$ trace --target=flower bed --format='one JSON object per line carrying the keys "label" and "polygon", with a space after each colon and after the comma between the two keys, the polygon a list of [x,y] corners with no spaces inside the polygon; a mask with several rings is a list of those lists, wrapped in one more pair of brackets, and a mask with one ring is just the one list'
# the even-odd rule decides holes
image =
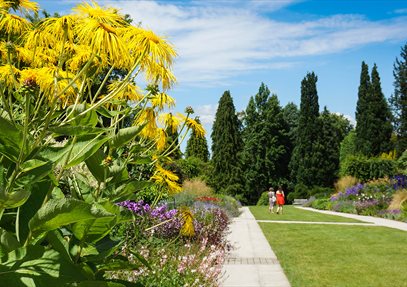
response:
{"label": "flower bed", "polygon": [[[193,215],[193,235],[183,236],[181,231],[186,222],[183,213],[186,208],[171,209],[165,204],[153,208],[141,201],[137,202],[126,201],[117,204],[128,209],[134,217],[134,221],[121,227],[116,232],[115,236],[120,237],[126,241],[126,246],[122,249],[121,254],[130,258],[133,263],[140,265],[132,270],[122,270],[109,273],[109,277],[116,279],[122,279],[140,283],[146,286],[218,286],[221,276],[221,270],[228,247],[226,236],[230,220],[225,211],[212,203],[198,201],[189,210]],[[140,256],[147,261],[148,265],[141,265],[138,256],[135,250],[137,250]]]}
{"label": "flower bed", "polygon": [[404,221],[407,221],[407,177],[403,175],[399,175],[389,179],[382,179],[370,181],[364,184],[358,183],[357,184],[347,188],[342,192],[333,195],[328,199],[318,199],[313,202],[311,206],[318,209],[326,209],[340,212],[355,213],[363,215],[375,216]]}

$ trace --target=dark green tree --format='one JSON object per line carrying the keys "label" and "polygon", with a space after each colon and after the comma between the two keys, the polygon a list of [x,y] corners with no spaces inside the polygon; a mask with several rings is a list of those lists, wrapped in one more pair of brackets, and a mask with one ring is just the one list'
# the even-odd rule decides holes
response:
{"label": "dark green tree", "polygon": [[[200,137],[193,131],[191,134],[189,139],[187,143],[185,155],[188,159],[190,157],[194,157],[198,158],[204,162],[207,162],[209,159],[209,153],[208,148],[207,141],[205,137]],[[199,123],[201,122],[200,121],[198,117],[194,119]]]}
{"label": "dark green tree", "polygon": [[287,134],[287,128],[278,99],[276,95],[271,95],[267,86],[262,83],[257,94],[251,98],[247,107],[244,122],[244,132],[243,130],[244,142],[243,161],[245,181],[245,196],[249,203],[255,203],[263,191],[267,190],[271,186],[276,186],[284,181],[287,169],[287,161],[285,157],[287,153],[287,143],[289,142]]}
{"label": "dark green tree", "polygon": [[362,62],[362,67],[356,112],[356,152],[368,156],[376,156],[383,152],[387,152],[392,149],[391,140],[392,129],[391,124],[391,113],[388,105],[381,88],[380,78],[376,64],[373,67],[370,80],[368,72],[368,67],[366,63]]}
{"label": "dark green tree", "polygon": [[212,163],[213,169],[211,178],[209,183],[214,187],[216,191],[228,193],[234,195],[238,194],[242,192],[242,178],[239,153],[240,154],[243,145],[240,130],[239,128],[240,124],[238,120],[232,98],[229,91],[225,91],[219,102],[211,135],[212,141]]}
{"label": "dark green tree", "polygon": [[399,156],[407,149],[407,42],[401,49],[400,59],[396,57],[396,61],[394,64],[394,68],[393,72],[394,78],[394,93],[390,99],[391,107],[393,112],[394,118],[393,122],[397,137],[396,149]]}
{"label": "dark green tree", "polygon": [[378,155],[384,152],[388,152],[392,150],[391,137],[392,136],[391,113],[389,106],[385,97],[382,91],[380,77],[378,72],[376,64],[374,64],[371,75],[371,99],[370,103],[371,114],[373,115],[373,119],[370,123],[371,125],[369,130],[371,133],[372,148],[371,155]]}
{"label": "dark green tree", "polygon": [[297,130],[296,144],[293,153],[290,163],[291,174],[296,183],[301,183],[310,186],[317,185],[316,178],[320,164],[320,160],[316,144],[318,142],[320,129],[318,96],[316,87],[317,77],[314,72],[308,73],[301,83],[301,100],[298,125]]}
{"label": "dark green tree", "polygon": [[360,84],[358,90],[358,97],[355,116],[357,123],[355,133],[356,131],[356,136],[355,141],[356,151],[362,154],[366,155],[370,155],[372,152],[372,144],[370,140],[371,132],[369,132],[370,126],[371,128],[370,122],[373,116],[371,113],[370,107],[371,85],[368,66],[365,62],[362,62],[361,72],[360,79]]}
{"label": "dark green tree", "polygon": [[316,185],[329,187],[332,186],[339,176],[340,152],[341,143],[352,127],[349,120],[340,115],[334,113],[330,113],[325,106],[320,116],[321,128],[315,150],[317,152],[319,160],[319,168],[316,172],[315,177],[315,181]]}

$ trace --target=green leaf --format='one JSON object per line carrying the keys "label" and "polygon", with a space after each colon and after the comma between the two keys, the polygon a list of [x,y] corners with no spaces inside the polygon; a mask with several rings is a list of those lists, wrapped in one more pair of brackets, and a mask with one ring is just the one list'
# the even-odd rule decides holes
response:
{"label": "green leaf", "polygon": [[59,230],[55,230],[48,232],[46,238],[48,242],[53,248],[54,249],[60,253],[61,257],[65,259],[66,261],[73,262],[69,252],[69,245],[68,241],[63,238]]}
{"label": "green leaf", "polygon": [[51,187],[51,183],[48,181],[43,181],[32,185],[31,188],[31,194],[26,204],[19,207],[19,216],[18,220],[19,226],[19,236],[20,242],[26,242],[29,232],[29,223],[30,219],[34,216],[41,207],[47,194]]}
{"label": "green leaf", "polygon": [[2,257],[8,253],[20,247],[20,245],[15,236],[8,232],[2,228],[0,228],[0,257]]}
{"label": "green leaf", "polygon": [[151,266],[145,258],[139,253],[132,249],[130,249],[130,252],[143,264],[149,269],[152,270]]}
{"label": "green leaf", "polygon": [[[64,168],[69,168],[78,164],[86,160],[91,156],[99,149],[100,149],[103,144],[108,141],[109,137],[104,137],[100,138],[95,138],[88,140],[79,141],[75,143],[71,151],[65,154],[61,160],[63,163],[69,154],[69,159],[68,164]],[[68,145],[67,148],[70,149],[71,149],[71,145]]]}
{"label": "green leaf", "polygon": [[30,221],[29,226],[31,231],[34,236],[50,230],[53,230],[62,226],[63,226],[81,221],[105,217],[114,217],[114,215],[102,209],[95,206],[79,200],[66,198],[64,199],[52,199],[42,206]]}
{"label": "green leaf", "polygon": [[63,126],[60,126],[49,128],[49,130],[58,135],[75,136],[84,135],[99,134],[104,133],[108,131],[108,129],[94,127],[86,126],[78,126],[67,125]]}
{"label": "green leaf", "polygon": [[140,126],[134,126],[126,128],[120,129],[116,135],[112,138],[110,142],[110,146],[114,148],[118,148],[123,146],[135,138],[141,131],[144,127],[146,125],[142,125]]}
{"label": "green leaf", "polygon": [[37,160],[29,160],[30,163],[25,165],[23,164],[25,167],[25,172],[24,172],[20,175],[16,181],[16,185],[21,187],[25,187],[30,186],[36,182],[40,181],[51,173],[53,169],[53,164],[50,162],[44,162]]}
{"label": "green leaf", "polygon": [[22,205],[26,202],[30,195],[30,189],[26,188],[27,189],[23,189],[17,190],[11,193],[5,193],[7,192],[1,190],[1,186],[0,188],[0,209],[16,208]]}
{"label": "green leaf", "polygon": [[152,185],[153,184],[149,181],[140,181],[132,180],[120,186],[115,190],[114,191],[110,198],[113,201],[119,201],[127,199],[129,196],[139,191],[148,186]]}
{"label": "green leaf", "polygon": [[102,163],[106,156],[105,155],[103,151],[99,149],[98,151],[97,151],[85,161],[88,168],[94,177],[100,182],[105,182],[106,180],[109,176],[109,168],[103,165]]}
{"label": "green leaf", "polygon": [[2,286],[24,287],[29,286],[60,286],[68,283],[79,282],[86,279],[79,268],[69,262],[63,260],[57,251],[50,249],[46,250],[43,246],[28,246],[19,248],[2,257],[2,262],[0,265],[0,281]]}
{"label": "green leaf", "polygon": [[27,172],[33,169],[37,168],[46,164],[48,162],[37,159],[30,159],[32,160],[25,161],[21,166],[22,173],[23,172]]}
{"label": "green leaf", "polygon": [[21,131],[9,121],[3,117],[0,116],[0,143],[6,147],[12,147],[17,149],[17,150],[21,148],[23,140],[23,136]]}
{"label": "green leaf", "polygon": [[86,114],[79,116],[78,115],[83,112],[91,106],[88,104],[80,104],[75,106],[72,106],[68,107],[68,113],[69,113],[74,109],[71,115],[71,118],[75,117],[74,124],[74,126],[87,126],[94,127],[96,126],[98,122],[98,118],[97,114],[95,110],[93,110],[86,112]]}

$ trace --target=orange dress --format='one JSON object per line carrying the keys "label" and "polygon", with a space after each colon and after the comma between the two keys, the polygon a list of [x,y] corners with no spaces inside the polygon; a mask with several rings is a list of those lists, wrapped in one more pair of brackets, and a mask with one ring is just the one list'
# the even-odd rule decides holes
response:
{"label": "orange dress", "polygon": [[279,205],[284,205],[285,203],[284,197],[283,193],[282,193],[278,191],[277,190],[276,195],[277,198],[276,203]]}

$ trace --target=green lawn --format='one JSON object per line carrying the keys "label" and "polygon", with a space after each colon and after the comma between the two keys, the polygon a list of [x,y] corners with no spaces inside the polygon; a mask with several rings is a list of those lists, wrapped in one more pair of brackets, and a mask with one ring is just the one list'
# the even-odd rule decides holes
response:
{"label": "green lawn", "polygon": [[251,206],[250,211],[252,212],[256,219],[261,220],[272,220],[295,221],[308,221],[331,222],[362,222],[357,220],[347,218],[339,216],[330,215],[299,209],[292,206],[284,206],[283,215],[271,214],[268,211],[268,206]]}
{"label": "green lawn", "polygon": [[259,223],[266,237],[270,243],[280,262],[290,282],[293,287],[327,287],[331,286],[340,287],[356,287],[367,286],[372,287],[407,286],[407,232],[383,227],[355,226],[287,224],[265,223]]}

